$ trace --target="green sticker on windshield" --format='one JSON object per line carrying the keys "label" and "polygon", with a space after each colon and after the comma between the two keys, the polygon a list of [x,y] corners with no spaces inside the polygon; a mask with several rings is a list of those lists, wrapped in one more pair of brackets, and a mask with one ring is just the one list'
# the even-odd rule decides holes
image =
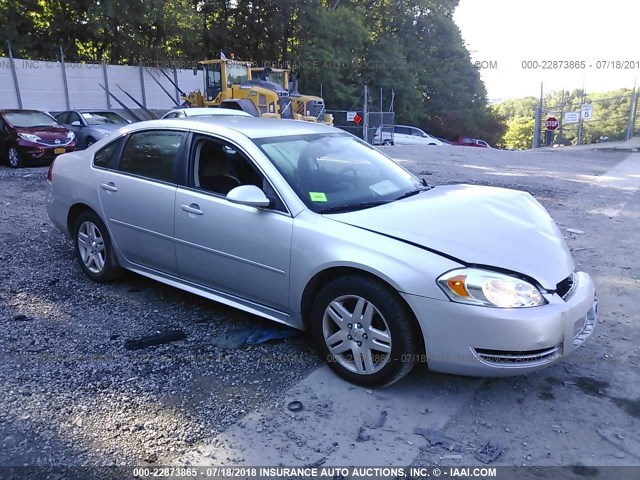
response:
{"label": "green sticker on windshield", "polygon": [[309,192],[310,197],[311,201],[316,202],[327,202],[327,199],[325,193],[321,192]]}

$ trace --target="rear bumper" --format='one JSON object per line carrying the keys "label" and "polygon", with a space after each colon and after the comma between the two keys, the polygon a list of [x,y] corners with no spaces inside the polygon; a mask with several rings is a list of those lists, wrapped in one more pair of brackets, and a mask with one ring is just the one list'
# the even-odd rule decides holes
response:
{"label": "rear bumper", "polygon": [[422,329],[427,359],[431,370],[446,373],[477,376],[506,376],[523,374],[540,369],[571,353],[591,335],[597,321],[597,303],[593,281],[588,274],[580,272],[575,275],[574,288],[565,300],[554,294],[546,296],[549,304],[539,307],[515,309],[488,308],[430,299],[406,294],[402,294],[415,313]]}

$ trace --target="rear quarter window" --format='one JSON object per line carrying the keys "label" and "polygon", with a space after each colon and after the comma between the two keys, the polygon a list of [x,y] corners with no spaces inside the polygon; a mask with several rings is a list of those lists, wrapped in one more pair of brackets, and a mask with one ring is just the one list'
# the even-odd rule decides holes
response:
{"label": "rear quarter window", "polygon": [[119,141],[115,141],[100,149],[94,156],[93,165],[99,168],[110,168],[111,164],[114,154],[121,142]]}

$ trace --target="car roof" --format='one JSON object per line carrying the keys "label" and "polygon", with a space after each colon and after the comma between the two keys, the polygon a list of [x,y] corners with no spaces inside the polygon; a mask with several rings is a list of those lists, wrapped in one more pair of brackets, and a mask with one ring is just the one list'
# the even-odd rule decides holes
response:
{"label": "car roof", "polygon": [[223,115],[246,116],[252,116],[246,112],[239,110],[227,108],[209,107],[188,107],[184,108],[174,109],[169,111],[165,115],[176,112],[184,112],[186,116],[212,115]]}
{"label": "car roof", "polygon": [[106,108],[97,108],[93,109],[89,108],[81,108],[83,109],[78,109],[66,110],[62,112],[59,113],[62,113],[68,111],[74,111],[82,113],[97,112],[106,112],[117,113],[110,109]]}
{"label": "car roof", "polygon": [[338,133],[346,133],[339,129],[316,123],[298,120],[291,120],[238,116],[219,116],[200,116],[171,119],[164,119],[139,122],[131,125],[131,131],[153,127],[176,127],[192,129],[212,133],[224,133],[225,129],[236,131],[249,138],[253,139],[269,137],[282,137],[296,135]]}
{"label": "car roof", "polygon": [[41,113],[46,113],[45,111],[34,109],[2,109],[1,111],[0,109],[0,113],[30,113],[34,112]]}

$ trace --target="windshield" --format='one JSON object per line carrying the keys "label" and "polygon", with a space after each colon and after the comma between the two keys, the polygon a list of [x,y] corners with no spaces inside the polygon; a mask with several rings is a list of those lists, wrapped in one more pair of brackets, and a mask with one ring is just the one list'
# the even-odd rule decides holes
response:
{"label": "windshield", "polygon": [[377,150],[357,138],[345,133],[332,133],[266,138],[254,140],[306,205],[315,212],[324,213],[361,209],[396,200],[424,187],[421,181]]}
{"label": "windshield", "polygon": [[228,87],[241,84],[248,80],[248,68],[250,68],[245,65],[241,64],[227,63],[227,83]]}
{"label": "windshield", "polygon": [[273,72],[273,71],[269,73],[269,81],[280,85],[284,87],[282,88],[289,89],[288,85],[284,85],[284,72]]}
{"label": "windshield", "polygon": [[12,125],[16,127],[25,127],[48,126],[57,126],[58,124],[55,119],[41,112],[5,112],[4,115],[5,119]]}
{"label": "windshield", "polygon": [[86,112],[82,113],[82,115],[88,125],[115,124],[126,124],[128,123],[124,118],[117,114],[113,112],[101,111],[96,112]]}

